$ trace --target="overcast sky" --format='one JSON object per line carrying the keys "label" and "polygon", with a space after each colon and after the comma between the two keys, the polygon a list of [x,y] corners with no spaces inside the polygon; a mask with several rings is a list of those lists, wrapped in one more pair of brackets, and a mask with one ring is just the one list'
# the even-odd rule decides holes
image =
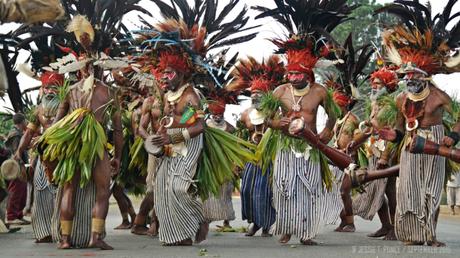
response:
{"label": "overcast sky", "polygon": [[[238,51],[242,57],[249,55],[255,56],[256,58],[260,59],[271,54],[274,48],[272,44],[265,39],[272,38],[283,33],[281,27],[275,22],[268,19],[254,21],[252,18],[248,25],[260,24],[259,33],[257,37],[251,41],[237,46],[233,48],[233,51]],[[439,87],[450,94],[457,94],[460,82],[460,73],[449,75],[439,75],[434,78]],[[244,4],[248,5],[260,5],[268,7],[274,7],[273,1],[267,0],[241,0],[241,7],[236,9],[240,10]],[[22,90],[31,87],[39,85],[39,82],[22,75],[21,74],[18,78]],[[448,0],[429,0],[432,6],[433,14],[435,14],[441,11]],[[155,5],[146,0],[141,1],[141,5],[152,13],[154,17],[158,17],[158,10]],[[126,16],[129,27],[135,29],[139,23],[135,12]],[[5,33],[15,28],[18,25],[12,24],[0,25],[0,32]],[[0,99],[0,110],[3,110],[2,106],[11,106],[7,97],[5,101]],[[453,11],[460,11],[460,3],[457,3]],[[250,10],[249,13],[251,17],[255,16],[256,12]],[[378,0],[379,3],[387,3],[392,1],[382,0]],[[27,55],[21,55],[20,60],[24,61]],[[229,0],[221,0],[222,5]]]}

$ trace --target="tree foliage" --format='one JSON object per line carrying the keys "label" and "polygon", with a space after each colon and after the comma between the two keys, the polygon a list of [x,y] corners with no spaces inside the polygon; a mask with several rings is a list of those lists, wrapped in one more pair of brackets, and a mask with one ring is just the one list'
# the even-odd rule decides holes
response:
{"label": "tree foliage", "polygon": [[[381,43],[380,35],[383,25],[390,23],[393,17],[383,14],[375,16],[373,11],[383,6],[375,0],[348,0],[348,4],[357,4],[361,6],[354,10],[351,15],[354,19],[350,20],[339,25],[332,33],[335,39],[340,43],[344,43],[350,32],[352,33],[355,46],[362,46],[368,44],[373,44],[380,49]],[[374,70],[375,66],[375,54],[374,57],[368,65],[365,70],[368,73]]]}
{"label": "tree foliage", "polygon": [[[354,19],[350,20],[339,25],[332,33],[334,37],[339,43],[343,44],[351,32],[352,34],[355,48],[368,44],[372,44],[379,52],[381,48],[381,39],[380,34],[385,24],[388,24],[393,22],[395,18],[386,14],[373,15],[375,10],[383,6],[375,0],[348,0],[348,4],[358,4],[360,6],[354,10],[351,15]],[[363,101],[370,92],[370,85],[367,80],[363,81],[361,85],[357,85],[361,94],[363,99],[355,106],[353,111],[361,118],[365,118],[364,109],[365,101]],[[367,65],[363,70],[364,74],[369,74],[375,71],[377,54],[374,54],[371,58]]]}

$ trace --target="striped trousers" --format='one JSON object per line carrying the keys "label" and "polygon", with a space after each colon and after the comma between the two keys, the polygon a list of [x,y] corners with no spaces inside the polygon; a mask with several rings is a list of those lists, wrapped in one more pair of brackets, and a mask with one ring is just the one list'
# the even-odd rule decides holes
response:
{"label": "striped trousers", "polygon": [[[75,213],[73,221],[73,225],[70,237],[71,237],[71,245],[77,248],[84,248],[88,247],[90,241],[91,235],[92,211],[96,198],[96,185],[91,179],[84,188],[77,187],[74,201]],[[52,231],[53,241],[59,242],[61,238],[60,229],[60,209],[62,194],[62,187],[59,187],[56,198],[52,220]]]}
{"label": "striped trousers", "polygon": [[[203,135],[200,135],[185,142],[188,151],[186,156],[179,155],[175,157],[165,157],[158,160],[158,167],[154,192],[154,207],[160,224],[159,231],[159,241],[170,244],[195,237],[199,229],[201,224],[205,221],[201,202],[197,200],[196,196],[190,191],[196,171],[203,144]],[[179,132],[184,129],[168,129],[168,133],[174,133]]]}
{"label": "striped trousers", "polygon": [[325,216],[325,214],[334,213],[337,218],[341,210],[340,205],[334,204],[334,200],[322,185],[321,167],[319,162],[313,162],[309,159],[307,160],[303,157],[297,158],[293,152],[289,150],[281,150],[277,154],[274,166],[273,183],[274,205],[276,212],[276,218],[275,227],[273,233],[278,235],[281,234],[290,234],[295,235],[304,241],[314,238],[319,231],[321,226],[330,222],[331,215]]}
{"label": "striped trousers", "polygon": [[[344,207],[342,198],[341,193],[341,189],[342,181],[344,176],[344,172],[337,167],[332,165],[329,165],[330,169],[334,177],[333,178],[332,190],[326,194],[329,195],[330,205],[331,205],[330,209],[336,211],[336,210],[340,210],[341,211]],[[326,218],[326,224],[335,224],[340,218],[340,213],[328,212],[330,213],[325,214]]]}
{"label": "striped trousers", "polygon": [[[364,188],[365,192],[359,193],[353,197],[353,214],[361,217],[366,220],[372,220],[375,215],[382,206],[385,200],[385,191],[387,183],[387,177],[382,179],[374,180],[367,184]],[[369,160],[369,170],[375,170],[378,162],[378,157],[372,156]]]}
{"label": "striped trousers", "polygon": [[232,182],[229,182],[222,185],[219,196],[210,196],[203,204],[203,211],[206,221],[210,222],[224,220],[235,220],[235,212],[233,208],[232,200],[232,196],[234,187]]}
{"label": "striped trousers", "polygon": [[[436,237],[436,226],[435,215],[437,210],[440,206],[442,190],[444,182],[446,161],[444,157],[424,154],[413,154],[403,149],[400,159],[400,171],[397,183],[397,202],[395,224],[395,232],[399,241],[408,241],[425,242],[434,240]],[[444,136],[444,127],[441,125],[431,126],[428,131],[432,134],[431,140],[439,144]]]}
{"label": "striped trousers", "polygon": [[249,223],[253,223],[264,230],[268,230],[275,223],[276,212],[273,206],[273,192],[270,183],[270,167],[263,175],[260,167],[251,163],[247,163],[244,169],[241,185],[241,195],[242,217],[243,220],[247,220]]}
{"label": "striped trousers", "polygon": [[34,177],[34,196],[32,208],[32,215],[31,219],[33,231],[36,239],[39,240],[52,235],[51,229],[52,219],[56,194],[56,187],[49,183],[45,174],[44,169],[39,160],[38,159],[36,166]]}

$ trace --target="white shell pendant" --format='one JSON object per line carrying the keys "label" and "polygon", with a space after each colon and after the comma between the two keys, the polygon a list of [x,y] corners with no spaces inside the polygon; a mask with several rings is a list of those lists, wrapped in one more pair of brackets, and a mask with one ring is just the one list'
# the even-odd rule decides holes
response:
{"label": "white shell pendant", "polygon": [[298,112],[301,110],[301,106],[297,103],[293,105],[292,108],[293,111]]}

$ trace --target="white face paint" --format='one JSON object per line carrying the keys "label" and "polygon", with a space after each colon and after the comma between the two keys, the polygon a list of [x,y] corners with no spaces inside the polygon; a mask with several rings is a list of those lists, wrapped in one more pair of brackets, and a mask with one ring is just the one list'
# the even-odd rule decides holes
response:
{"label": "white face paint", "polygon": [[426,81],[416,79],[412,79],[407,81],[407,90],[411,93],[415,94],[416,93],[420,93],[424,89],[427,84]]}
{"label": "white face paint", "polygon": [[379,97],[388,93],[386,87],[382,87],[378,89],[372,89],[371,92],[371,100],[374,101],[378,99]]}
{"label": "white face paint", "polygon": [[263,96],[262,92],[256,91],[251,94],[252,107],[258,110],[260,109],[262,97]]}
{"label": "white face paint", "polygon": [[409,92],[414,94],[419,93],[424,89],[427,84],[427,82],[424,75],[419,73],[407,73],[403,80],[405,82],[407,89]]}

